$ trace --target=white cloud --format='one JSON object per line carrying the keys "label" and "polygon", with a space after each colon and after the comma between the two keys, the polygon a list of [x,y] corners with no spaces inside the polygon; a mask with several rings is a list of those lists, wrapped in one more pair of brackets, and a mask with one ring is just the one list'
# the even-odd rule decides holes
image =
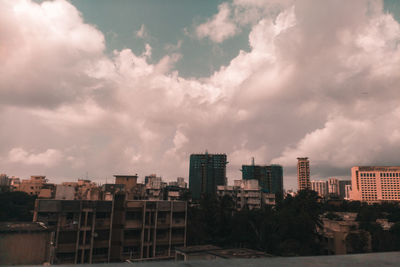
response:
{"label": "white cloud", "polygon": [[[399,122],[400,54],[400,25],[390,15],[384,12],[379,2],[352,1],[344,5],[337,1],[284,1],[284,5],[276,1],[262,2],[272,8],[271,15],[258,1],[242,0],[220,5],[218,14],[204,24],[203,35],[219,43],[234,35],[244,25],[251,27],[249,38],[250,51],[242,51],[232,60],[209,77],[184,79],[175,68],[176,62],[184,55],[169,53],[156,62],[150,62],[151,50],[149,45],[142,54],[134,54],[131,49],[116,50],[111,57],[104,54],[104,35],[93,26],[84,22],[79,12],[68,1],[45,2],[41,4],[21,0],[0,2],[0,25],[10,25],[0,30],[0,72],[5,74],[0,77],[0,124],[5,131],[0,131],[0,155],[4,160],[7,173],[20,175],[19,162],[29,165],[22,174],[27,175],[34,171],[49,174],[60,179],[67,176],[76,177],[87,171],[99,179],[117,173],[137,173],[144,175],[155,172],[168,179],[188,175],[188,160],[190,153],[204,152],[208,147],[209,153],[228,153],[228,178],[240,178],[239,168],[254,156],[259,164],[271,161],[285,165],[285,177],[296,177],[292,169],[298,156],[307,156],[311,158],[312,173],[321,177],[346,176],[351,165],[366,164],[400,164]],[[294,187],[295,181],[291,179],[286,181],[287,186]]]}
{"label": "white cloud", "polygon": [[235,24],[231,17],[231,10],[229,4],[223,3],[218,6],[219,12],[213,18],[202,24],[196,27],[196,34],[198,38],[203,38],[208,37],[213,41],[219,43],[223,42],[226,39],[235,35],[239,30]]}

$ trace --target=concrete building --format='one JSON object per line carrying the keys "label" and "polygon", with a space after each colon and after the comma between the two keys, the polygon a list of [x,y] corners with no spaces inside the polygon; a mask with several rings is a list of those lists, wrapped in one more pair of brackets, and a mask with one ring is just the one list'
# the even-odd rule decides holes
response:
{"label": "concrete building", "polygon": [[345,193],[343,197],[345,200],[350,200],[351,184],[347,185],[345,185]]}
{"label": "concrete building", "polygon": [[51,231],[45,226],[43,224],[31,222],[0,222],[0,265],[41,265],[50,261],[50,243],[52,239]]}
{"label": "concrete building", "polygon": [[385,201],[400,201],[400,166],[358,166],[351,168],[352,185],[350,195],[350,200],[364,201],[370,203]]}
{"label": "concrete building", "polygon": [[227,195],[231,197],[234,203],[237,210],[240,210],[246,207],[251,210],[254,209],[258,209],[265,205],[275,205],[275,194],[266,193],[262,191],[261,187],[259,185],[258,180],[235,180],[233,186],[217,186],[217,197],[221,198]]}
{"label": "concrete building", "polygon": [[278,165],[254,165],[254,158],[252,165],[242,165],[242,180],[258,180],[261,188],[263,192],[276,194],[277,193],[283,193],[283,170],[282,166]]}
{"label": "concrete building", "polygon": [[311,190],[312,190],[318,193],[319,196],[323,198],[327,196],[328,192],[328,182],[324,180],[312,180],[311,183]]}
{"label": "concrete building", "polygon": [[351,180],[339,180],[339,197],[343,199],[348,199],[349,197],[348,191],[346,194],[346,186],[349,185],[351,189]]}
{"label": "concrete building", "polygon": [[298,161],[297,166],[298,186],[298,190],[311,189],[310,178],[310,163],[307,157],[299,158],[301,157],[297,158]]}
{"label": "concrete building", "polygon": [[76,187],[65,185],[56,185],[56,188],[55,199],[60,200],[72,200],[76,199]]}
{"label": "concrete building", "polygon": [[22,181],[18,189],[18,191],[22,191],[30,195],[39,195],[40,193],[41,188],[47,183],[46,176],[31,176],[30,180],[26,179],[22,180]]}
{"label": "concrete building", "polygon": [[333,195],[339,196],[339,180],[336,178],[328,178],[328,182],[327,180],[328,186],[328,194]]}
{"label": "concrete building", "polygon": [[160,259],[173,258],[175,247],[186,246],[186,229],[187,215],[186,202],[180,201],[159,201],[125,200],[125,194],[116,194],[112,201],[59,200],[37,200],[35,206],[34,221],[44,223],[53,229],[55,233],[54,246],[54,253],[50,263],[100,263],[130,260],[137,261],[156,258]]}
{"label": "concrete building", "polygon": [[135,188],[137,184],[137,180],[138,176],[136,175],[114,175],[115,179],[115,184],[121,184],[125,185],[125,189],[126,191],[130,191],[134,189]]}
{"label": "concrete building", "polygon": [[192,195],[192,200],[199,200],[202,195],[216,195],[217,186],[222,185],[226,185],[226,172],[227,158],[226,154],[208,154],[207,152],[204,154],[192,154],[190,157],[189,180],[189,189]]}
{"label": "concrete building", "polygon": [[178,176],[177,181],[173,181],[169,182],[169,184],[167,185],[172,186],[176,186],[181,188],[185,188],[185,189],[187,188],[187,184],[184,179],[185,178],[179,177]]}

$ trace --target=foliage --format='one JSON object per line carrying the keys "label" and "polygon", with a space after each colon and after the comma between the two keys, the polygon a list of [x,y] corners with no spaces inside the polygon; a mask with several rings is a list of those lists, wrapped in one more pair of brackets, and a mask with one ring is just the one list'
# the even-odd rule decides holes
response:
{"label": "foliage", "polygon": [[4,192],[0,194],[0,221],[32,221],[33,217],[33,212],[36,196],[31,196],[23,192]]}
{"label": "foliage", "polygon": [[316,229],[321,226],[320,215],[322,212],[322,207],[318,200],[318,195],[313,191],[302,191],[294,197],[288,197],[279,201],[275,209],[268,207],[257,210],[252,210],[244,209],[240,211],[235,211],[232,199],[227,196],[219,200],[219,199],[208,197],[203,198],[198,206],[190,207],[188,217],[188,245],[211,244],[227,247],[244,247],[262,250],[275,255],[311,255],[320,254],[320,237]]}

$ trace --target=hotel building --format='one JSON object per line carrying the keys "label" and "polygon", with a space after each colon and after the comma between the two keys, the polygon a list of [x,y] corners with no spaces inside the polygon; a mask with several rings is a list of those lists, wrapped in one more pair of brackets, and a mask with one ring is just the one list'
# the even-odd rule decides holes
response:
{"label": "hotel building", "polygon": [[400,201],[400,166],[359,166],[351,168],[352,184],[352,189],[350,192],[350,200],[355,200],[368,202],[393,201]]}

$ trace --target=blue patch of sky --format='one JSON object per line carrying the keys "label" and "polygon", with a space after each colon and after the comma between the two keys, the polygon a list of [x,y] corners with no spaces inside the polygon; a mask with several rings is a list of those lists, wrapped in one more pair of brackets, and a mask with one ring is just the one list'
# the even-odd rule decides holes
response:
{"label": "blue patch of sky", "polygon": [[[224,0],[145,0],[69,0],[82,14],[86,23],[93,24],[104,34],[106,41],[106,53],[111,55],[113,50],[131,49],[137,56],[144,52],[146,42],[152,47],[152,56],[149,62],[156,63],[165,55],[173,52],[166,50],[166,45],[175,45],[182,40],[182,45],[176,52],[181,53],[183,57],[174,65],[182,77],[207,77],[222,66],[228,65],[231,60],[238,55],[240,50],[249,51],[248,35],[250,31],[249,27],[243,28],[239,34],[219,44],[213,42],[206,38],[201,40],[194,38],[195,27],[218,12],[218,5]],[[384,10],[391,13],[400,22],[400,0],[384,0]],[[148,36],[143,39],[136,36],[136,32],[140,29],[141,25],[145,26]]]}
{"label": "blue patch of sky", "polygon": [[[176,45],[181,39],[182,45],[176,52],[182,54],[181,59],[175,64],[175,68],[182,77],[204,77],[210,75],[221,66],[229,64],[230,60],[236,56],[240,50],[249,50],[248,39],[249,29],[243,29],[241,33],[225,41],[221,44],[215,44],[207,38],[200,40],[194,37],[195,27],[218,12],[218,5],[225,1],[219,0],[170,0],[166,1],[154,0],[139,0],[135,1],[123,0],[114,1],[104,0],[69,0],[83,15],[85,22],[96,25],[98,29],[104,33],[106,41],[107,53],[111,54],[114,49],[120,50],[129,47],[137,56],[144,52],[145,44],[149,43],[152,48],[152,56],[149,62],[153,63],[157,62],[165,55],[173,52],[166,50],[166,45]],[[136,37],[136,33],[143,23],[149,36],[143,39]]]}

